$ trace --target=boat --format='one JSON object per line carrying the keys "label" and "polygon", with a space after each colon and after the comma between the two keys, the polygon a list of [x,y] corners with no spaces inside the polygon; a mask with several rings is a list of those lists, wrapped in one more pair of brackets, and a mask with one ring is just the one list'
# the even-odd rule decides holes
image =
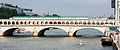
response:
{"label": "boat", "polygon": [[84,44],[81,42],[81,41],[77,44],[81,46]]}
{"label": "boat", "polygon": [[82,45],[84,44],[80,42],[79,44],[78,42],[78,45]]}

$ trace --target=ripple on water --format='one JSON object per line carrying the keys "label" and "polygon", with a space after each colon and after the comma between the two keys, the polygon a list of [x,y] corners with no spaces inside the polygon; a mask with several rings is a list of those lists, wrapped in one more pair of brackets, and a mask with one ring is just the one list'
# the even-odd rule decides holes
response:
{"label": "ripple on water", "polygon": [[[91,38],[77,37],[25,37],[27,38],[19,37],[20,38],[16,37],[18,38],[14,37],[0,37],[1,41],[0,42],[0,50],[112,50],[112,47],[105,47],[101,45],[100,37]],[[83,42],[84,44],[85,45],[81,46],[76,45],[80,42],[79,41]]]}

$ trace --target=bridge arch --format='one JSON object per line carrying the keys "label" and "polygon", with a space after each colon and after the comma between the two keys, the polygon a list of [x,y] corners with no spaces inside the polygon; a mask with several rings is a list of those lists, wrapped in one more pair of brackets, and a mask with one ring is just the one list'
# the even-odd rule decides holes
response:
{"label": "bridge arch", "polygon": [[17,29],[19,28],[11,28],[3,32],[3,36],[13,36],[13,32]]}
{"label": "bridge arch", "polygon": [[84,21],[83,24],[86,25],[88,23]]}
{"label": "bridge arch", "polygon": [[19,25],[19,23],[20,22],[16,21],[16,24]]}
{"label": "bridge arch", "polygon": [[0,25],[3,24],[2,20],[1,22],[0,20]]}
{"label": "bridge arch", "polygon": [[31,24],[31,21],[29,21],[28,24]]}
{"label": "bridge arch", "polygon": [[92,21],[92,25],[95,25],[97,23],[93,22]]}
{"label": "bridge arch", "polygon": [[24,24],[27,24],[27,21],[25,21]]}
{"label": "bridge arch", "polygon": [[100,25],[100,22],[97,21],[96,24],[99,25]]}
{"label": "bridge arch", "polygon": [[35,23],[35,21],[32,21],[33,26]]}
{"label": "bridge arch", "polygon": [[15,25],[15,21],[12,21],[12,25]]}
{"label": "bridge arch", "polygon": [[12,22],[8,21],[8,25],[12,24],[10,23]]}
{"label": "bridge arch", "polygon": [[72,22],[71,20],[70,24],[74,24],[73,20]]}
{"label": "bridge arch", "polygon": [[46,24],[48,24],[47,20],[45,23]]}
{"label": "bridge arch", "polygon": [[46,28],[42,28],[39,32],[38,30],[38,36],[43,37],[45,36],[45,32],[46,30],[50,30],[51,28],[54,29],[59,29],[66,32],[64,33],[67,33],[68,36],[68,34],[66,30],[64,28],[54,27],[44,27]]}
{"label": "bridge arch", "polygon": [[87,24],[90,25],[91,23],[89,20]]}
{"label": "bridge arch", "polygon": [[104,33],[107,28],[105,26],[104,28],[98,27],[80,27],[82,28],[78,28],[73,32],[73,36],[77,36],[77,32],[80,30],[86,29],[90,29],[98,31],[102,33],[103,33],[104,36]]}
{"label": "bridge arch", "polygon": [[64,20],[63,22],[62,20],[62,24],[65,24]]}
{"label": "bridge arch", "polygon": [[23,20],[22,22],[21,20],[20,24],[24,24]]}
{"label": "bridge arch", "polygon": [[50,20],[49,24],[53,24],[52,20],[51,22]]}
{"label": "bridge arch", "polygon": [[62,22],[58,21],[58,24],[62,24]]}
{"label": "bridge arch", "polygon": [[81,20],[79,23],[80,24],[82,24]]}
{"label": "bridge arch", "polygon": [[67,20],[66,24],[70,24]]}
{"label": "bridge arch", "polygon": [[103,23],[105,22],[101,22],[101,25],[105,24]]}
{"label": "bridge arch", "polygon": [[108,24],[115,25],[114,22],[111,22]]}
{"label": "bridge arch", "polygon": [[76,22],[75,20],[75,24],[78,24],[77,20]]}
{"label": "bridge arch", "polygon": [[57,24],[56,20],[55,22],[54,20],[54,24]]}
{"label": "bridge arch", "polygon": [[37,24],[39,24],[39,21],[37,21]]}
{"label": "bridge arch", "polygon": [[7,23],[7,21],[4,21],[4,25],[8,24]]}

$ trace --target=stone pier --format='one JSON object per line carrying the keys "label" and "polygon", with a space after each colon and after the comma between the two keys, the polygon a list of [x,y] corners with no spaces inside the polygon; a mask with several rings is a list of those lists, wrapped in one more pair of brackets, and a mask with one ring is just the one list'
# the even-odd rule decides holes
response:
{"label": "stone pier", "polygon": [[112,35],[110,36],[113,41],[113,46],[114,50],[120,50],[120,32],[115,32],[114,35]]}

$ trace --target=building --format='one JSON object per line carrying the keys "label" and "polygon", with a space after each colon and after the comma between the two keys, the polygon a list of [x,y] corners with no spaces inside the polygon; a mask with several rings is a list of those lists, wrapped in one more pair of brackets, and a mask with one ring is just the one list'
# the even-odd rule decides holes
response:
{"label": "building", "polygon": [[14,6],[10,4],[5,4],[7,3],[3,4],[5,3],[0,3],[0,7],[10,8],[11,9],[15,9],[19,15],[20,14],[25,13],[27,15],[33,15],[34,14],[32,9],[23,8],[17,7],[19,6]]}

